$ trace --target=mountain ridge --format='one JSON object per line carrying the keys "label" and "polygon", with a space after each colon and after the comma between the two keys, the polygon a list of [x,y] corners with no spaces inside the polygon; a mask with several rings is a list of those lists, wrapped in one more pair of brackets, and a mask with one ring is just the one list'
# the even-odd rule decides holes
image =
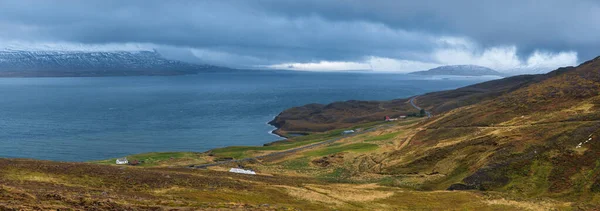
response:
{"label": "mountain ridge", "polygon": [[170,60],[165,58],[156,51],[148,51],[144,50],[136,51],[45,51],[4,50],[0,52],[0,77],[50,77],[73,76],[117,76],[140,75],[173,75],[192,74],[207,70],[221,68],[217,66],[193,64],[175,60]]}
{"label": "mountain ridge", "polygon": [[501,76],[505,76],[505,75],[490,68],[474,65],[444,65],[446,66],[441,66],[427,70],[423,71],[410,72],[409,74],[420,75],[443,75],[464,76],[484,76],[488,75]]}

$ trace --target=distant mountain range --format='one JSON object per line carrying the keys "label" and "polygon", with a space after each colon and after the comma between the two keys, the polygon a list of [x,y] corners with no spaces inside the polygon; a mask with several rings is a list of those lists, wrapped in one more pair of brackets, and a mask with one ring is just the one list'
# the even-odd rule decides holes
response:
{"label": "distant mountain range", "polygon": [[408,74],[423,75],[443,75],[464,76],[482,76],[486,75],[505,76],[501,73],[489,68],[475,65],[450,65],[448,66],[442,66],[431,69],[424,71],[412,72]]}
{"label": "distant mountain range", "polygon": [[155,51],[79,51],[35,51],[5,50],[0,52],[0,77],[55,77],[70,76],[74,77],[81,76],[121,76],[144,75],[172,75],[193,74],[202,71],[212,70],[221,68],[216,66],[193,64],[174,60],[170,60],[165,58]]}

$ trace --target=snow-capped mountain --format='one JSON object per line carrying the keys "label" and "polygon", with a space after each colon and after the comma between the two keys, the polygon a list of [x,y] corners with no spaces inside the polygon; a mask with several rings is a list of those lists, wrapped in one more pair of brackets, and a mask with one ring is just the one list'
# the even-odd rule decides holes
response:
{"label": "snow-capped mountain", "polygon": [[192,64],[173,60],[166,59],[155,51],[34,51],[12,50],[0,51],[0,76],[104,76],[127,75],[170,75],[191,74],[214,67],[213,66]]}
{"label": "snow-capped mountain", "polygon": [[442,66],[431,69],[424,71],[411,72],[410,74],[425,75],[446,75],[467,76],[481,76],[488,75],[503,76],[503,74],[492,69],[485,67],[474,65],[451,65],[447,66]]}

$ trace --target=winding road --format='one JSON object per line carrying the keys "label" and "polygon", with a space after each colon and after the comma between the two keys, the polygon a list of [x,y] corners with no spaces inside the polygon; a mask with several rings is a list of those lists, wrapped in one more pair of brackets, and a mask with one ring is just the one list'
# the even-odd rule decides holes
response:
{"label": "winding road", "polygon": [[[412,98],[411,97],[410,101],[409,101],[412,106],[418,110],[421,110],[422,108],[418,106],[414,103],[414,100],[418,97],[420,96],[416,96]],[[431,118],[432,116],[430,112],[426,111],[425,112],[427,116],[427,118]]]}

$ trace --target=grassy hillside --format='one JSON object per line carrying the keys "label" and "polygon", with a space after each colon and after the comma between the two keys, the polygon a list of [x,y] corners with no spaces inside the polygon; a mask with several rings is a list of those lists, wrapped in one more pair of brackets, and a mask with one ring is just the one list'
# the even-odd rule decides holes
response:
{"label": "grassy hillside", "polygon": [[[359,153],[346,152],[317,158],[300,157],[296,160],[289,160],[281,164],[293,163],[297,174],[313,175],[323,178],[334,178],[338,181],[349,182],[377,182],[383,185],[429,191],[450,189],[461,190],[498,191],[520,199],[543,198],[563,201],[579,208],[591,209],[600,204],[598,195],[600,180],[599,172],[600,149],[597,141],[600,128],[600,59],[595,59],[576,67],[562,68],[544,75],[520,76],[488,82],[450,91],[429,94],[419,97],[417,104],[430,108],[441,106],[438,110],[449,110],[429,120],[410,126],[399,127],[357,137],[348,143],[378,143],[377,150]],[[450,106],[453,102],[465,102]],[[310,165],[300,165],[307,161]]]}
{"label": "grassy hillside", "polygon": [[322,132],[336,129],[352,127],[361,124],[376,122],[383,120],[387,116],[396,117],[409,114],[418,113],[412,106],[406,103],[407,100],[400,99],[391,101],[358,101],[354,100],[342,102],[335,102],[327,105],[317,104],[310,104],[298,107],[291,108],[284,111],[277,116],[269,123],[279,128],[274,132],[284,136],[288,133]]}
{"label": "grassy hillside", "polygon": [[[335,102],[327,105],[317,104],[310,104],[288,109],[279,114],[270,124],[279,128],[276,132],[284,136],[288,132],[320,132],[347,127],[357,124],[362,123],[381,121],[386,116],[397,117],[403,115],[411,115],[420,112],[406,102],[410,99],[396,99],[388,101],[357,101]],[[476,104],[484,101],[493,99],[504,94],[560,74],[571,68],[562,68],[549,74],[535,75],[524,75],[516,76],[485,82],[451,90],[428,93],[417,98],[419,106],[426,109],[435,115],[461,107]]]}
{"label": "grassy hillside", "polygon": [[[321,132],[310,131],[306,136],[295,137],[261,146],[233,146],[200,153],[187,152],[151,153],[128,156],[129,160],[144,160],[143,164],[136,166],[116,166],[113,159],[88,163],[68,163],[15,159],[0,159],[0,209],[149,209],[153,210],[184,209],[351,210],[597,210],[600,205],[600,60],[596,59],[576,67],[560,69],[545,75],[521,76],[483,83],[451,91],[428,94],[418,98],[417,105],[441,111],[432,118],[409,118],[394,122],[371,120],[349,121],[348,116],[355,108],[386,109],[386,104],[341,103],[323,107],[316,113],[307,108],[294,108],[298,120],[309,126],[314,121],[334,121]],[[227,172],[232,166],[253,169],[259,175],[243,175]],[[393,101],[397,109],[408,108],[408,101]],[[342,135],[341,131],[353,128],[357,133]],[[227,161],[214,166],[201,165],[218,161]]]}
{"label": "grassy hillside", "polygon": [[0,210],[63,210],[67,209],[90,210],[184,210],[190,209],[217,210],[324,210],[339,209],[343,210],[388,209],[447,209],[445,202],[452,201],[456,209],[491,210],[517,209],[523,207],[548,206],[537,202],[520,202],[503,199],[502,195],[471,192],[418,192],[371,184],[360,185],[352,184],[328,183],[303,177],[281,176],[246,175],[232,174],[226,172],[177,168],[136,168],[80,163],[64,163],[41,161],[10,159],[0,159]]}

